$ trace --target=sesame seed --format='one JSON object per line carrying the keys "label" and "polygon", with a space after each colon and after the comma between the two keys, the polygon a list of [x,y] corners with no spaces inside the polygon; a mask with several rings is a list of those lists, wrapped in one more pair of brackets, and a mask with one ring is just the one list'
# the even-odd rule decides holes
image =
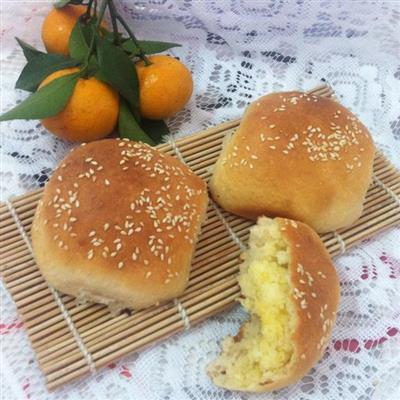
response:
{"label": "sesame seed", "polygon": [[110,185],[110,181],[107,179],[104,180],[105,185],[108,185],[106,186]]}
{"label": "sesame seed", "polygon": [[120,269],[123,268],[124,264],[123,260],[122,262],[121,260],[118,264],[118,268]]}
{"label": "sesame seed", "polygon": [[93,258],[94,254],[94,253],[93,249],[92,249],[88,251],[87,257],[89,260]]}

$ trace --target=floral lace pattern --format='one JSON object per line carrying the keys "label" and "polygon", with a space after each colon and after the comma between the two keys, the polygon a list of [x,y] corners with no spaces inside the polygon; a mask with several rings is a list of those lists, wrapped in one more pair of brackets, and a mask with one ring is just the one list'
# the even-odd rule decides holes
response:
{"label": "floral lace pattern", "polygon": [[[366,2],[328,1],[240,0],[202,1],[151,0],[147,1],[120,1],[120,8],[140,38],[165,40],[181,43],[183,47],[171,50],[171,54],[183,60],[193,72],[195,87],[189,106],[168,122],[172,131],[179,137],[242,115],[247,104],[265,93],[293,89],[308,90],[325,81],[331,84],[342,103],[356,113],[370,130],[377,145],[396,166],[400,167],[400,9],[397,1]],[[235,333],[246,316],[239,307],[211,318],[207,321],[148,350],[133,355],[100,371],[96,375],[48,394],[25,331],[8,292],[1,286],[0,336],[2,343],[0,376],[3,396],[8,399],[226,399],[314,399],[383,400],[400,398],[400,252],[399,248],[400,226],[389,231],[371,239],[335,260],[340,277],[342,298],[337,322],[330,345],[322,360],[298,384],[274,393],[260,395],[242,394],[221,390],[212,385],[205,373],[205,366],[219,352],[218,341],[228,333]],[[1,124],[0,187],[2,199],[42,186],[57,163],[73,145],[53,137],[36,121],[9,121]],[[22,52],[16,47],[15,35],[41,48],[40,25],[50,6],[50,2],[2,0],[1,5],[1,109],[2,113],[27,95],[14,90],[14,84],[24,63]]]}

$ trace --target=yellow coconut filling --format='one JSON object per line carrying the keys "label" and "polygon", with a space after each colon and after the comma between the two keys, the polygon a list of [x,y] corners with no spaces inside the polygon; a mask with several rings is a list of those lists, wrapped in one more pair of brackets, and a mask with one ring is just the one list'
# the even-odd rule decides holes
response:
{"label": "yellow coconut filling", "polygon": [[244,390],[254,388],[260,384],[275,380],[284,375],[293,353],[293,346],[291,337],[295,329],[296,321],[295,309],[291,294],[288,266],[289,259],[288,246],[280,230],[278,223],[268,218],[260,218],[257,226],[252,229],[250,239],[249,250],[245,252],[239,280],[243,298],[241,302],[244,307],[251,315],[250,319],[244,326],[236,339],[229,338],[224,341],[222,354],[213,364],[221,372],[219,385]]}

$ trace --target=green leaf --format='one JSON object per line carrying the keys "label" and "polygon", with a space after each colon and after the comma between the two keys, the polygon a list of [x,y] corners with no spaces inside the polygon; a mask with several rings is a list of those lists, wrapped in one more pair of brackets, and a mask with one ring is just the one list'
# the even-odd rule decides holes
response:
{"label": "green leaf", "polygon": [[54,7],[57,8],[61,8],[68,4],[71,1],[69,0],[60,0],[55,3],[54,2]]}
{"label": "green leaf", "polygon": [[98,69],[96,73],[95,71],[94,77],[99,80],[105,83],[109,84],[109,83],[106,77],[100,69],[99,70]]}
{"label": "green leaf", "polygon": [[155,143],[141,128],[135,119],[129,107],[129,104],[125,100],[121,99],[120,105],[118,125],[118,130],[120,138],[127,138],[131,140],[147,143],[151,145],[155,145]]}
{"label": "green leaf", "polygon": [[0,121],[3,121],[17,119],[40,119],[55,115],[61,111],[64,108],[73,92],[79,76],[79,72],[60,77],[51,82],[30,96],[14,108],[0,116]]}
{"label": "green leaf", "polygon": [[77,66],[79,61],[57,54],[40,53],[29,61],[22,71],[15,85],[16,88],[33,92],[36,91],[41,82],[50,74],[61,69]]}
{"label": "green leaf", "polygon": [[135,67],[125,52],[120,48],[112,44],[109,40],[101,39],[99,37],[97,50],[98,52],[98,58],[101,75],[105,80],[127,100],[132,108],[137,109],[139,106],[139,85]]}
{"label": "green leaf", "polygon": [[28,62],[32,60],[34,58],[39,55],[46,54],[36,49],[32,46],[27,43],[16,37],[17,38],[15,38],[22,49],[25,57]]}
{"label": "green leaf", "polygon": [[89,51],[90,44],[94,33],[94,23],[93,21],[86,24],[82,23],[79,18],[71,33],[69,41],[69,52],[71,57],[79,60],[83,60],[87,55]]}
{"label": "green leaf", "polygon": [[97,59],[98,58],[94,55],[92,55],[89,60],[87,73],[88,77],[95,76],[99,71],[99,65]]}
{"label": "green leaf", "polygon": [[163,120],[154,120],[146,119],[142,118],[141,125],[142,129],[152,138],[154,142],[159,143],[162,141],[163,137],[164,136],[169,134],[170,132],[167,125],[166,124]]}
{"label": "green leaf", "polygon": [[[181,45],[176,43],[156,41],[138,41],[140,46],[145,54],[153,54],[162,52],[174,47],[180,47]],[[139,55],[140,52],[139,49],[131,39],[128,39],[122,44],[122,48],[133,55]]]}

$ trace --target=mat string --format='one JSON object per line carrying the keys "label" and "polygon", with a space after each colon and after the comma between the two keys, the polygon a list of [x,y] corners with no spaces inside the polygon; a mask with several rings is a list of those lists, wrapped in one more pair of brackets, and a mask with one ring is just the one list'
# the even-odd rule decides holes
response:
{"label": "mat string", "polygon": [[189,317],[188,317],[186,309],[184,307],[181,302],[177,299],[175,299],[174,302],[175,307],[176,307],[181,318],[184,324],[185,331],[186,330],[188,330],[191,326]]}
{"label": "mat string", "polygon": [[[212,199],[210,199],[210,202],[224,226],[233,240],[240,248],[242,251],[247,248],[245,245],[235,233],[232,229],[227,221],[218,208],[218,207]],[[175,305],[182,320],[184,324],[185,329],[190,329],[190,321],[186,310],[179,300],[175,299]],[[183,164],[187,165],[187,164],[175,141],[173,134],[169,134],[169,139],[168,141],[177,157]]]}
{"label": "mat string", "polygon": [[[232,239],[240,248],[243,252],[247,247],[246,246],[236,234],[231,227],[219,209],[217,204],[216,204],[212,198],[210,198],[210,203],[216,212],[218,216],[230,235]],[[171,133],[169,136],[169,142],[173,149],[177,157],[180,161],[186,165],[187,165],[185,161],[183,156],[177,146],[173,135]]]}
{"label": "mat string", "polygon": [[[84,357],[89,368],[91,373],[94,374],[96,370],[95,364],[93,361],[91,354],[86,347],[69,313],[61,299],[57,291],[52,287],[48,285],[49,289],[52,294],[54,298],[56,303],[60,309],[65,320],[78,346]],[[34,258],[34,254],[32,245],[30,240],[26,232],[14,207],[9,200],[5,200],[4,204],[5,203],[11,214],[21,235],[27,246],[33,258]]]}
{"label": "mat string", "polygon": [[400,199],[393,191],[393,190],[386,186],[378,177],[374,175],[373,178],[374,183],[379,186],[387,192],[394,200],[396,204],[400,207]]}
{"label": "mat string", "polygon": [[239,247],[241,251],[243,251],[247,249],[247,247],[243,242],[236,234],[231,227],[221,212],[217,204],[211,199],[210,198],[210,202],[216,213],[220,219],[224,226],[226,228],[232,239]]}
{"label": "mat string", "polygon": [[339,255],[342,255],[346,250],[346,246],[345,242],[342,237],[337,231],[333,231],[334,236],[338,243],[340,247],[340,251]]}

